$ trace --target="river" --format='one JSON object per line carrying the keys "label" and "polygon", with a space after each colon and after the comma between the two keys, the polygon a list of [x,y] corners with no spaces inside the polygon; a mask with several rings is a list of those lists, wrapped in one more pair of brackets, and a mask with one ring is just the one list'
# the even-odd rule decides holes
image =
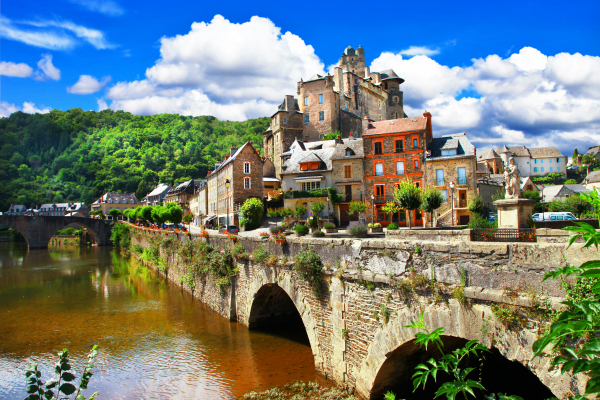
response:
{"label": "river", "polygon": [[101,399],[232,399],[252,390],[263,390],[295,380],[321,380],[316,374],[311,350],[304,332],[269,332],[249,331],[245,326],[228,321],[173,284],[168,283],[155,272],[131,259],[122,257],[115,249],[108,247],[85,248],[67,247],[28,251],[24,243],[0,243],[0,399],[22,399],[26,397],[25,371],[29,363],[36,362],[42,371],[44,379],[49,379],[59,351],[68,348],[78,376],[92,345],[98,344],[99,354],[87,394],[98,391]]}

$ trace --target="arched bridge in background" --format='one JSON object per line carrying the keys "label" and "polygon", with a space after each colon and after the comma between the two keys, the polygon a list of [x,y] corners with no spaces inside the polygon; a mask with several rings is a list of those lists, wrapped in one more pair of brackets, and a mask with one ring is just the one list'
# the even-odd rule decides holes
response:
{"label": "arched bridge in background", "polygon": [[96,244],[100,246],[112,245],[110,239],[112,228],[112,221],[81,217],[51,216],[22,216],[0,215],[0,224],[13,228],[22,234],[28,245],[29,249],[36,249],[47,248],[49,242],[52,237],[58,230],[70,227],[85,228],[89,234],[93,237]]}

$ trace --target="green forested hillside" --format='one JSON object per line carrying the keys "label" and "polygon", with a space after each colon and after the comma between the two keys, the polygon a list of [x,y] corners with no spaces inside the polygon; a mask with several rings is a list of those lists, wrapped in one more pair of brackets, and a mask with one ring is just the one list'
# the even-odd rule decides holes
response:
{"label": "green forested hillside", "polygon": [[25,204],[29,207],[48,202],[83,201],[89,204],[108,191],[135,192],[140,200],[159,182],[170,183],[192,178],[203,178],[228,151],[232,145],[240,145],[251,139],[257,148],[262,148],[262,134],[268,126],[269,118],[254,119],[243,122],[224,122],[208,116],[192,117],[169,114],[149,116],[137,116],[124,112],[107,110],[100,112],[72,109],[67,112],[54,110],[47,114],[26,114],[18,111],[7,118],[0,118],[0,211],[6,211],[11,203]]}

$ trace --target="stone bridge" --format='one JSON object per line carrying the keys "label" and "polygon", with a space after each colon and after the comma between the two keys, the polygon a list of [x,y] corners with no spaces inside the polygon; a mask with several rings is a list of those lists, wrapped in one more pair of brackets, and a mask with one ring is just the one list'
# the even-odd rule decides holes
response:
{"label": "stone bridge", "polygon": [[[284,246],[252,238],[239,238],[248,253],[260,245],[277,257],[264,265],[249,260],[238,261],[239,272],[228,289],[220,290],[210,278],[197,280],[193,295],[227,318],[247,325],[250,329],[297,324],[306,331],[317,372],[341,385],[352,388],[361,398],[380,399],[390,389],[401,398],[433,398],[432,392],[412,395],[412,376],[415,366],[440,353],[434,349],[425,350],[414,344],[416,330],[405,328],[423,312],[425,324],[429,330],[443,328],[445,349],[450,351],[473,339],[479,339],[492,350],[486,357],[482,373],[484,384],[490,392],[506,392],[508,388],[521,388],[517,394],[527,399],[565,398],[569,394],[584,393],[585,380],[580,376],[562,375],[559,369],[551,367],[550,356],[533,359],[532,345],[538,336],[547,308],[558,308],[564,294],[560,285],[553,281],[540,282],[545,271],[569,264],[578,264],[598,256],[593,250],[567,249],[564,243],[540,243],[496,244],[453,241],[446,236],[445,240],[373,240],[290,238]],[[319,254],[326,268],[322,283],[322,296],[316,297],[311,287],[294,271],[292,257],[309,244]],[[160,249],[163,258],[172,261],[166,277],[180,285],[180,277],[188,271],[178,260],[177,247],[169,246]],[[148,247],[153,240],[165,240],[147,232],[138,232],[132,235],[132,243]],[[179,241],[206,240],[212,245],[224,247],[230,245],[227,240],[214,237],[208,239],[180,236]]]}
{"label": "stone bridge", "polygon": [[34,249],[47,248],[49,242],[53,235],[59,230],[67,227],[86,228],[88,233],[93,237],[95,242],[100,246],[111,245],[110,239],[112,228],[112,222],[97,219],[80,217],[50,216],[22,216],[0,215],[0,224],[11,227],[21,233],[24,237],[28,245],[29,249]]}

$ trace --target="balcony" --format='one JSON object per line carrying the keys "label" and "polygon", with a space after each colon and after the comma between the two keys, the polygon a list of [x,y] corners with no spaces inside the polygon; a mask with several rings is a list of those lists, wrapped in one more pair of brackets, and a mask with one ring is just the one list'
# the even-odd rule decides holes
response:
{"label": "balcony", "polygon": [[293,199],[301,198],[328,197],[329,193],[327,189],[313,189],[305,191],[297,190],[291,190],[283,193],[284,198]]}
{"label": "balcony", "polygon": [[375,204],[385,204],[386,202],[386,196],[375,196],[374,201]]}

